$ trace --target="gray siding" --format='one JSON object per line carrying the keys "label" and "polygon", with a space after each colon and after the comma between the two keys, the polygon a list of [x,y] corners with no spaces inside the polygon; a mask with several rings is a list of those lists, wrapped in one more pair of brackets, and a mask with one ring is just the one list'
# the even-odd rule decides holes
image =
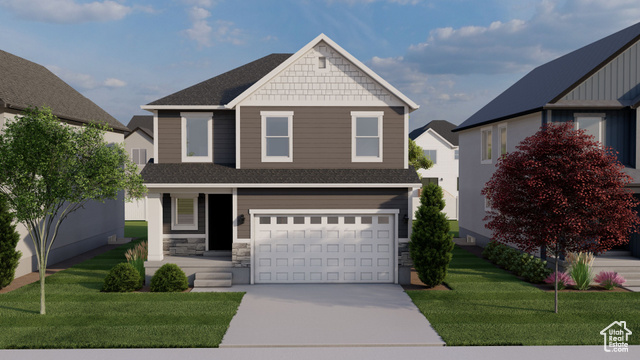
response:
{"label": "gray siding", "polygon": [[170,194],[165,193],[162,200],[163,208],[163,234],[206,234],[205,225],[205,194],[199,194],[198,199],[198,230],[171,230],[171,213],[172,209],[171,204],[171,198]]}
{"label": "gray siding", "polygon": [[[241,168],[404,168],[404,145],[405,141],[403,108],[397,107],[286,107],[242,107],[240,111],[241,141]],[[264,110],[273,111],[293,111],[293,162],[283,163],[262,163],[261,158],[261,117],[259,113]],[[384,111],[383,126],[383,162],[351,162],[351,111]]]}
{"label": "gray siding", "polygon": [[[155,135],[155,139],[158,143],[158,157],[160,163],[178,163],[182,162],[181,147],[181,118],[180,111],[159,111],[158,116],[158,134]],[[235,164],[235,111],[213,111],[213,124],[212,128],[213,150],[213,162],[219,164]]]}
{"label": "gray siding", "polygon": [[557,122],[567,122],[574,121],[575,113],[605,113],[605,140],[604,145],[612,148],[618,152],[618,160],[623,164],[630,167],[635,167],[636,161],[636,114],[635,110],[626,109],[620,110],[602,110],[592,109],[586,110],[552,110],[552,121]]}
{"label": "gray siding", "polygon": [[245,222],[238,227],[237,237],[246,239],[251,237],[249,209],[399,209],[399,223],[398,230],[400,238],[406,238],[408,234],[408,226],[403,220],[408,210],[408,191],[405,187],[401,189],[238,189],[237,206],[237,216],[245,215]]}
{"label": "gray siding", "polygon": [[640,95],[640,43],[636,43],[622,53],[586,80],[562,99],[567,101],[578,100],[633,100]]}

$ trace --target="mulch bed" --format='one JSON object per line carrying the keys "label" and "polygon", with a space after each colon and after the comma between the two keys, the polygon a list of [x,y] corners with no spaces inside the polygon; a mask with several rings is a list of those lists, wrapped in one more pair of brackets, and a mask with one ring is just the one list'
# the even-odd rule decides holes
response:
{"label": "mulch bed", "polygon": [[415,269],[412,269],[411,274],[411,284],[403,285],[402,286],[404,290],[409,290],[440,291],[444,290],[445,291],[452,290],[444,284],[440,284],[432,288],[427,287],[423,282],[421,282]]}

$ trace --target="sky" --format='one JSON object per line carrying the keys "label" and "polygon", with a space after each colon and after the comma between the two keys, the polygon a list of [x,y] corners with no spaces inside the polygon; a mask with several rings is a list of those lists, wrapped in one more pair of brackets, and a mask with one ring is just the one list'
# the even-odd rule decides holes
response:
{"label": "sky", "polygon": [[43,65],[126,125],[133,115],[149,115],[140,106],[272,53],[294,53],[320,34],[324,33],[419,105],[420,109],[410,115],[410,130],[440,118],[459,125],[532,69],[547,62],[640,21],[640,2],[636,0],[0,0],[0,49]]}

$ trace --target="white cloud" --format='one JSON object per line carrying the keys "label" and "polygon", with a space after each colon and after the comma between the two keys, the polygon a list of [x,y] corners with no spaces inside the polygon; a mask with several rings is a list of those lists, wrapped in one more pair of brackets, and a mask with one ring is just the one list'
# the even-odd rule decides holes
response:
{"label": "white cloud", "polygon": [[45,67],[76,89],[91,90],[104,87],[107,88],[119,88],[128,85],[125,81],[115,78],[108,78],[101,82],[97,80],[91,75],[76,72],[54,65],[49,65]]}
{"label": "white cloud", "polygon": [[216,20],[216,26],[215,37],[218,42],[227,42],[231,43],[235,45],[240,45],[245,42],[244,37],[243,31],[236,27],[235,27],[233,22],[221,20]]}
{"label": "white cloud", "polygon": [[118,2],[109,0],[86,3],[79,3],[74,0],[0,0],[0,6],[15,13],[19,16],[26,19],[45,22],[64,23],[102,22],[122,19],[132,11],[131,7],[123,5]]}
{"label": "white cloud", "polygon": [[420,3],[425,0],[327,0],[328,4],[339,3],[345,3],[351,6],[359,4],[369,4],[377,1],[381,1],[386,2],[402,5],[415,5]]}
{"label": "white cloud", "polygon": [[207,22],[206,19],[210,17],[211,13],[204,8],[195,6],[188,11],[190,20],[192,24],[191,28],[184,30],[185,35],[196,42],[199,47],[207,47],[212,45],[211,38],[212,29]]}

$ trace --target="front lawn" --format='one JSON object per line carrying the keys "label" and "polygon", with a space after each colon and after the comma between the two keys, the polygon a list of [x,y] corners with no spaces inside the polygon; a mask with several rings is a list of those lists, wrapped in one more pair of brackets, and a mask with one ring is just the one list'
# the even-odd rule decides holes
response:
{"label": "front lawn", "polygon": [[458,220],[449,220],[450,232],[454,238],[458,238],[459,236],[459,225]]}
{"label": "front lawn", "polygon": [[[43,316],[39,315],[39,283],[35,283],[5,294],[0,294],[0,348],[71,348],[218,347],[241,300],[244,293],[99,293],[103,279],[111,267],[124,260],[124,252],[134,244],[127,244],[46,278],[47,314]],[[127,222],[125,235],[146,238],[146,222]]]}
{"label": "front lawn", "polygon": [[640,293],[606,292],[576,293],[559,293],[559,314],[553,313],[554,293],[543,291],[494,266],[488,262],[456,246],[448,274],[445,281],[453,291],[406,291],[414,302],[449,346],[471,345],[603,345],[603,337],[599,332],[614,321],[625,321],[633,334],[629,339],[630,344],[640,345],[640,314]]}

